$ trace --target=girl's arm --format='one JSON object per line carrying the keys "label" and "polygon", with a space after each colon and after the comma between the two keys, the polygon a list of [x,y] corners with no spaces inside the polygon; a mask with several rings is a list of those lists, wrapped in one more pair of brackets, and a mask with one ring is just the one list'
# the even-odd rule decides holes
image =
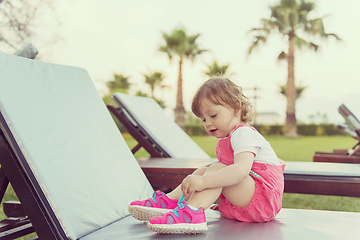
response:
{"label": "girl's arm", "polygon": [[225,167],[217,171],[200,176],[194,175],[190,175],[185,178],[182,183],[182,190],[185,195],[190,194],[194,191],[201,191],[208,188],[214,188],[231,186],[240,182],[248,176],[252,166],[254,158],[254,153],[250,152],[242,152],[235,155],[234,160],[234,164]]}

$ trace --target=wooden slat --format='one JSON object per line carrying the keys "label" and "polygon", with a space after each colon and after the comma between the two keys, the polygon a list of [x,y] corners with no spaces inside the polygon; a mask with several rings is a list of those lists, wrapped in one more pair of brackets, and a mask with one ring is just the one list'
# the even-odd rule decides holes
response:
{"label": "wooden slat", "polygon": [[316,162],[325,162],[344,163],[350,163],[359,164],[360,162],[360,156],[355,155],[351,155],[353,156],[343,154],[343,152],[339,152],[340,154],[329,153],[325,153],[317,152],[313,157],[313,161]]}
{"label": "wooden slat", "polygon": [[29,234],[34,232],[34,231],[33,227],[28,218],[9,218],[4,220],[0,221],[0,239],[5,240],[10,240],[18,238]]}

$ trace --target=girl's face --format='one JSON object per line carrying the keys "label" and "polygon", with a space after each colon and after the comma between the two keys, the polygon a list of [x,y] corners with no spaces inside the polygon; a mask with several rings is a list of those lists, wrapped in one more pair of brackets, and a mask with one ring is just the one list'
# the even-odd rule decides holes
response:
{"label": "girl's face", "polygon": [[223,105],[217,105],[213,103],[207,99],[202,99],[200,106],[201,111],[200,112],[201,115],[200,118],[203,122],[205,129],[207,133],[217,138],[223,138],[229,135],[232,130],[237,126],[242,123],[240,119],[239,112],[235,113],[234,109],[222,106]]}

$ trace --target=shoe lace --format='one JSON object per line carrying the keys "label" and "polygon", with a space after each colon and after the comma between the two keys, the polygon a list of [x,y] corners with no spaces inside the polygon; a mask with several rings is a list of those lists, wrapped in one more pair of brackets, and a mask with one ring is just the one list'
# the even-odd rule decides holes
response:
{"label": "shoe lace", "polygon": [[177,207],[171,211],[179,218],[180,218],[178,211],[178,208],[182,209],[186,206],[183,204],[184,198],[185,200],[185,195],[183,194],[178,201],[178,207]]}
{"label": "shoe lace", "polygon": [[159,196],[157,192],[154,192],[153,197],[152,195],[152,199],[156,204],[157,202],[156,197]]}

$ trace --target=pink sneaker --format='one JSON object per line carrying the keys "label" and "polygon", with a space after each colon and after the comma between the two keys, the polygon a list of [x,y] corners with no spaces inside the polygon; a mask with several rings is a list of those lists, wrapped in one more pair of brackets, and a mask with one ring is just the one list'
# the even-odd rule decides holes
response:
{"label": "pink sneaker", "polygon": [[177,207],[173,210],[165,214],[160,217],[155,217],[149,220],[147,225],[149,229],[158,233],[163,234],[174,234],[178,233],[191,234],[203,233],[207,230],[207,226],[205,218],[204,209],[200,208],[196,210],[191,209],[188,205],[180,202],[181,198]]}
{"label": "pink sneaker", "polygon": [[179,200],[168,198],[166,194],[160,191],[156,191],[155,193],[154,191],[153,197],[142,201],[135,201],[131,203],[128,209],[130,214],[136,219],[142,221],[149,221],[151,218],[161,216],[166,213],[172,210],[177,207],[178,201]]}

